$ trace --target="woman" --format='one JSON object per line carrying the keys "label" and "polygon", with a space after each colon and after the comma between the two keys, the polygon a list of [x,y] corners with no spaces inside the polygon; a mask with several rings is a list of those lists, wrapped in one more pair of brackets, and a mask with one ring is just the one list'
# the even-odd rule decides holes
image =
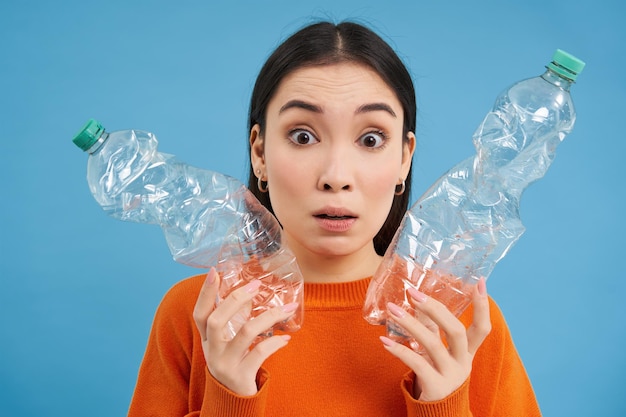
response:
{"label": "woman", "polygon": [[[220,279],[213,269],[205,276],[192,277],[171,288],[157,312],[130,409],[130,416],[478,416],[540,416],[534,394],[500,311],[486,293],[484,280],[477,285],[470,308],[458,320],[441,304],[416,291],[411,294],[415,307],[429,317],[433,324],[426,327],[390,303],[389,312],[427,351],[422,356],[384,336],[384,327],[368,325],[361,316],[366,289],[408,205],[411,182],[411,161],[415,146],[415,94],[410,75],[393,50],[371,30],[354,23],[333,24],[322,22],[303,28],[278,47],[261,70],[252,95],[249,120],[250,168],[249,189],[276,215],[283,228],[285,244],[294,252],[305,280],[305,319],[302,329],[291,335],[275,335],[251,347],[256,336],[294,313],[297,306],[291,304],[270,310],[247,323],[231,341],[224,337],[225,324],[257,294],[259,281],[252,281],[215,307],[214,303]],[[440,329],[446,336],[446,346],[439,337]]]}

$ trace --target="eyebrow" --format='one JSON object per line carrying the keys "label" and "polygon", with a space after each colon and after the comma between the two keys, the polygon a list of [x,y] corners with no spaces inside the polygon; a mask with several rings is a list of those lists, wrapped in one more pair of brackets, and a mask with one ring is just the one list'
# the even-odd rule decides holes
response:
{"label": "eyebrow", "polygon": [[291,108],[297,108],[302,109],[316,113],[323,113],[322,109],[319,106],[299,100],[290,100],[280,108],[279,113],[280,114]]}
{"label": "eyebrow", "polygon": [[[291,100],[286,103],[280,108],[279,113],[280,114],[291,108],[297,108],[305,110],[316,113],[323,113],[322,107],[300,100]],[[382,103],[371,103],[365,104],[359,107],[355,112],[355,114],[360,114],[369,112],[380,111],[384,111],[388,113],[395,118],[397,117],[395,113],[391,107],[388,104],[380,102]]]}
{"label": "eyebrow", "polygon": [[393,110],[388,104],[384,103],[371,103],[369,104],[365,104],[361,106],[356,110],[355,114],[359,114],[368,112],[377,111],[384,111],[388,113],[395,118],[397,117]]}

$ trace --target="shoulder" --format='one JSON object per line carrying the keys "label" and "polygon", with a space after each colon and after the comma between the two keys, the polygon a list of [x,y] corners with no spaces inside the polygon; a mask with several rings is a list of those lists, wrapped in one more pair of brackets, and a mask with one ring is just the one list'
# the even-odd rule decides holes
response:
{"label": "shoulder", "polygon": [[[510,330],[502,312],[496,302],[490,297],[490,317],[492,329],[474,355],[470,385],[470,398],[474,415],[484,414],[495,415],[536,416],[540,415],[535,396],[523,363],[515,346]],[[471,323],[473,313],[471,307],[462,316],[462,320],[466,325]]]}
{"label": "shoulder", "polygon": [[199,293],[206,278],[206,274],[200,274],[185,279],[176,283],[168,290],[163,299],[163,302],[182,301],[193,299],[194,303]]}
{"label": "shoulder", "polygon": [[[490,295],[489,299],[491,330],[487,338],[483,344],[492,345],[503,347],[511,342],[512,339],[508,325],[504,316],[500,308],[494,299]],[[459,318],[467,328],[472,324],[473,314],[473,307],[471,304],[462,314]]]}
{"label": "shoulder", "polygon": [[[489,306],[491,323],[493,328],[498,328],[502,327],[507,328],[506,322],[502,312],[495,300],[489,295]],[[471,303],[467,309],[463,312],[459,318],[463,323],[467,326],[471,325],[473,314],[473,307]]]}
{"label": "shoulder", "polygon": [[164,319],[170,322],[178,320],[183,320],[188,321],[191,317],[199,293],[206,278],[206,274],[200,274],[183,280],[173,285],[166,293],[160,303],[154,320],[159,321]]}
{"label": "shoulder", "polygon": [[[163,297],[157,309],[139,375],[138,386],[147,395],[154,390],[169,390],[165,398],[174,391],[183,392],[186,388],[184,381],[189,381],[193,358],[197,349],[201,349],[197,343],[198,336],[192,314],[196,302],[197,296],[204,281],[205,274],[185,279],[173,285]],[[151,401],[155,399],[146,397],[143,401]]]}

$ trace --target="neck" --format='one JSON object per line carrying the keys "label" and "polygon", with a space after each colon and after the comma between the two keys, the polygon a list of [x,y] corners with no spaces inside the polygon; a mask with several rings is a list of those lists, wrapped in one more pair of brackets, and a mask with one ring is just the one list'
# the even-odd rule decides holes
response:
{"label": "neck", "polygon": [[314,283],[333,283],[354,281],[373,276],[383,257],[377,255],[372,244],[356,252],[345,255],[331,255],[314,253],[299,247],[290,245],[290,249],[294,252],[305,282]]}

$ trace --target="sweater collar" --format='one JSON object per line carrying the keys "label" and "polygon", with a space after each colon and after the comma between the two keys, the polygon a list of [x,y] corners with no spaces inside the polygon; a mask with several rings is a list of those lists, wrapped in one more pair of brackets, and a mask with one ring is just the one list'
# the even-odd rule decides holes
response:
{"label": "sweater collar", "polygon": [[327,308],[331,307],[336,308],[340,308],[355,307],[362,308],[371,277],[350,282],[332,283],[304,283],[304,301],[306,309]]}

